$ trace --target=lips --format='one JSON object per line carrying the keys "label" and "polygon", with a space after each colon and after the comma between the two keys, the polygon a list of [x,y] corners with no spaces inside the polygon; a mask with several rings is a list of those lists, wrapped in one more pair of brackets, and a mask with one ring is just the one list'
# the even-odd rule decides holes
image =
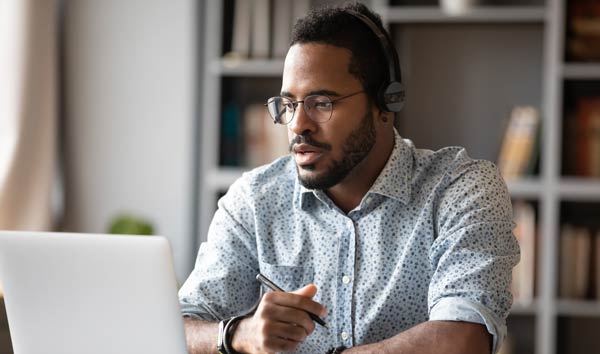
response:
{"label": "lips", "polygon": [[323,156],[323,150],[308,144],[298,144],[293,146],[293,150],[296,162],[300,166],[310,164],[314,164],[319,158]]}

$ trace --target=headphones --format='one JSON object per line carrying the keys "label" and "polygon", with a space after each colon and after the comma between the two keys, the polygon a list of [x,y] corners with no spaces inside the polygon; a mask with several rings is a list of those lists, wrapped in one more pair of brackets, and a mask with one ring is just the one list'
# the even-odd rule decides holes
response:
{"label": "headphones", "polygon": [[386,34],[382,32],[374,22],[365,15],[353,10],[346,10],[346,12],[358,19],[368,27],[377,37],[385,55],[389,71],[389,75],[387,79],[378,90],[377,99],[377,106],[387,112],[400,112],[405,103],[405,88],[402,83],[401,74],[398,56],[392,44]]}

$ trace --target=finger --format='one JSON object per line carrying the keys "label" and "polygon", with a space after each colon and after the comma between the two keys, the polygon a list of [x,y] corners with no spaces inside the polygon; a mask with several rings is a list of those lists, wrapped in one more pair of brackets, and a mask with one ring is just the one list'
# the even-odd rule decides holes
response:
{"label": "finger", "polygon": [[327,311],[322,305],[310,299],[310,298],[292,293],[280,292],[276,291],[274,292],[269,292],[265,294],[262,300],[263,302],[272,303],[287,307],[291,307],[312,313],[319,316],[325,316]]}
{"label": "finger", "polygon": [[278,322],[267,322],[263,328],[263,335],[266,337],[278,337],[283,339],[290,340],[296,342],[302,342],[308,337],[308,333],[302,327],[288,323]]}
{"label": "finger", "polygon": [[264,320],[274,323],[278,323],[293,324],[300,327],[305,331],[306,335],[310,334],[314,331],[315,325],[313,321],[305,310],[301,310],[293,307],[283,306],[279,304],[267,301],[262,306],[259,312],[259,316]]}
{"label": "finger", "polygon": [[315,296],[317,292],[317,288],[314,284],[310,284],[298,289],[291,292],[292,293],[311,298]]}
{"label": "finger", "polygon": [[263,348],[266,352],[270,353],[287,352],[293,352],[297,347],[301,343],[294,341],[278,337],[269,337],[264,339]]}

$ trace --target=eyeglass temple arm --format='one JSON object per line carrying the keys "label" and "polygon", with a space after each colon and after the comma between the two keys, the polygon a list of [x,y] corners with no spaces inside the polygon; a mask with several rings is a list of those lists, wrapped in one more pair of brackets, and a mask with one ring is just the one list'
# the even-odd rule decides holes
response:
{"label": "eyeglass temple arm", "polygon": [[[277,123],[281,120],[280,118],[285,112],[285,110],[282,110],[282,111],[278,113],[276,117],[272,117],[272,116],[270,113],[269,116],[271,116],[273,121],[273,124],[279,124]],[[264,104],[263,105],[268,108],[268,103]]]}

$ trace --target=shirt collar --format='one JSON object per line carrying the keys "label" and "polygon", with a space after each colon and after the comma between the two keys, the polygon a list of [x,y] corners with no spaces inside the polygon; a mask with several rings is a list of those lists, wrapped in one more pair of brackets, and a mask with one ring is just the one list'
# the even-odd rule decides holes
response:
{"label": "shirt collar", "polygon": [[[409,202],[411,193],[410,176],[412,175],[413,163],[411,148],[398,133],[396,129],[394,129],[395,140],[394,147],[390,156],[380,174],[367,193],[376,193],[399,201],[405,204]],[[308,205],[308,199],[311,195],[319,199],[325,193],[320,190],[309,189],[303,186],[296,175],[296,185],[295,192],[297,195],[298,206],[302,209]]]}
{"label": "shirt collar", "polygon": [[412,174],[413,164],[413,158],[411,148],[404,140],[394,128],[395,140],[395,144],[392,152],[386,164],[370,189],[368,193],[375,193],[398,200],[405,204],[410,201],[411,187],[410,179]]}

